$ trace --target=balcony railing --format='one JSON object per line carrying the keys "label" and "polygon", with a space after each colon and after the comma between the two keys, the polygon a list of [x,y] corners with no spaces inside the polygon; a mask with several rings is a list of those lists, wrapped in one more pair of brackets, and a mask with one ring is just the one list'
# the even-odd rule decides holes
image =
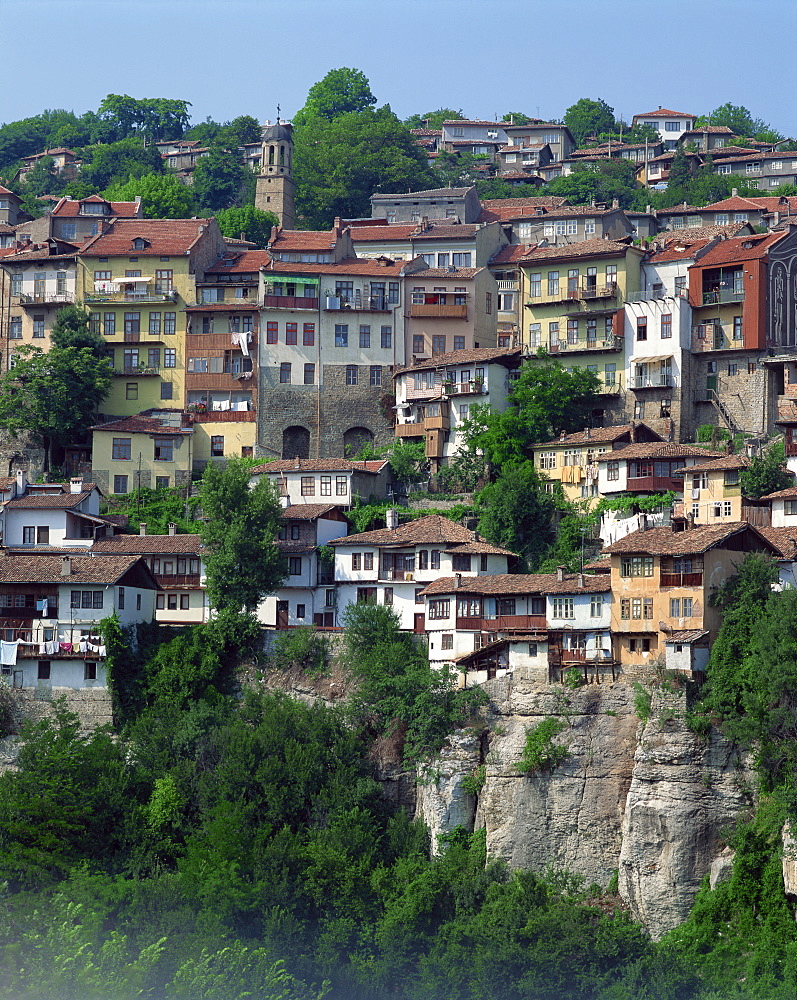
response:
{"label": "balcony railing", "polygon": [[679,492],[683,492],[683,479],[665,476],[659,476],[651,475],[649,476],[629,476],[627,480],[627,491],[632,492],[636,491],[665,492],[670,491]]}
{"label": "balcony railing", "polygon": [[636,375],[631,377],[630,382],[630,388],[635,389],[670,387],[676,386],[676,379],[672,374],[648,376]]}
{"label": "balcony railing", "polygon": [[660,587],[689,587],[702,586],[703,580],[703,572],[683,573],[666,573],[662,572],[660,576]]}
{"label": "balcony railing", "polygon": [[517,291],[520,283],[516,280],[511,280],[499,279],[497,283],[499,291]]}
{"label": "balcony railing", "polygon": [[[84,298],[85,303],[120,302],[136,302],[140,303],[157,302],[174,302],[177,298],[177,290],[172,290],[163,292],[145,290],[141,291],[114,291],[85,293]],[[257,308],[253,303],[252,308]]]}
{"label": "balcony railing", "polygon": [[467,319],[468,311],[467,303],[429,303],[411,302],[409,306],[409,316],[413,318],[444,318]]}
{"label": "balcony railing", "polygon": [[121,367],[114,368],[114,374],[118,375],[133,376],[155,376],[160,374],[160,366],[156,365],[148,365],[142,364],[138,365],[126,364]]}
{"label": "balcony railing", "polygon": [[598,285],[591,286],[591,285],[582,284],[580,292],[580,297],[584,299],[605,298],[610,298],[615,296],[617,291],[617,287],[616,283],[608,283],[610,284],[600,286]]}
{"label": "balcony railing", "polygon": [[574,342],[563,340],[550,344],[548,348],[549,353],[572,353],[582,351],[623,351],[624,338],[612,336],[607,338],[579,338]]}
{"label": "balcony railing", "polygon": [[396,303],[391,303],[386,296],[369,296],[356,293],[352,296],[345,296],[339,295],[335,296],[327,295],[325,299],[325,311],[357,311],[390,312]]}
{"label": "balcony railing", "polygon": [[468,382],[463,382],[443,383],[443,389],[446,395],[479,395],[487,392],[487,387],[482,381],[470,381]]}
{"label": "balcony railing", "polygon": [[178,587],[189,587],[198,588],[200,585],[200,574],[170,574],[154,573],[155,578],[160,585],[167,588]]}
{"label": "balcony railing", "polygon": [[383,580],[405,582],[410,582],[414,580],[415,574],[413,570],[400,570],[396,569],[380,568],[378,574],[378,580]]}
{"label": "balcony railing", "polygon": [[626,294],[626,302],[634,302],[647,301],[665,298],[679,298],[688,299],[688,290],[685,288],[679,288],[669,292],[661,287],[656,289],[649,289]]}
{"label": "balcony railing", "polygon": [[624,377],[622,373],[617,373],[612,381],[607,381],[604,376],[604,379],[599,387],[598,392],[602,394],[620,394],[624,389]]}
{"label": "balcony railing", "polygon": [[22,294],[20,297],[20,305],[27,305],[69,304],[74,303],[76,298],[75,292],[48,292],[29,294]]}
{"label": "balcony railing", "polygon": [[474,617],[456,617],[456,629],[480,631],[524,630],[528,629],[539,630],[547,629],[547,621],[545,615],[502,615],[494,618]]}
{"label": "balcony railing", "polygon": [[281,295],[267,294],[264,297],[264,307],[269,308],[302,309],[306,309],[317,310],[319,306],[319,297]]}
{"label": "balcony railing", "polygon": [[42,619],[49,620],[58,618],[58,604],[51,601],[48,605],[46,612],[42,610],[32,607],[18,608],[20,607],[0,607],[0,626],[4,627],[8,627],[7,619],[16,619],[23,620]]}
{"label": "balcony railing", "polygon": [[716,290],[704,291],[702,295],[702,304],[705,305],[731,303],[744,301],[745,297],[745,293],[744,289],[732,290],[734,289],[714,289]]}

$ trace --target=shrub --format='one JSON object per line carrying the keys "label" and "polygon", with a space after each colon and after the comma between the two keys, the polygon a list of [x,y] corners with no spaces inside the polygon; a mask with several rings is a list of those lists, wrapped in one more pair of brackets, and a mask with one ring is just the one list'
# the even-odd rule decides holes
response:
{"label": "shrub", "polygon": [[636,715],[643,721],[647,721],[650,717],[651,713],[652,693],[638,682],[633,682],[634,698],[634,706]]}
{"label": "shrub", "polygon": [[526,739],[523,753],[517,767],[521,773],[530,773],[545,770],[552,770],[565,760],[568,755],[567,747],[553,743],[553,738],[566,728],[566,724],[561,720],[554,717],[550,717],[543,720],[535,726],[526,728]]}
{"label": "shrub", "polygon": [[482,764],[475,768],[473,772],[465,776],[462,782],[462,788],[466,793],[474,796],[478,796],[483,788],[486,780],[486,766]]}
{"label": "shrub", "polygon": [[284,632],[277,636],[272,647],[271,656],[272,665],[279,670],[286,670],[296,665],[308,673],[321,673],[325,670],[330,651],[329,639],[319,634],[314,627],[301,627]]}

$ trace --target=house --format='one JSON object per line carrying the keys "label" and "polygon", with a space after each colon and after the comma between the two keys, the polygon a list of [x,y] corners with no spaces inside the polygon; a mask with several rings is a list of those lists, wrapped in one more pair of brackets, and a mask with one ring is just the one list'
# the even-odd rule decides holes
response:
{"label": "house", "polygon": [[349,231],[358,259],[387,257],[396,260],[412,261],[420,256],[428,267],[480,267],[486,265],[500,247],[508,241],[499,222],[480,224],[463,224],[423,219],[418,223],[383,225],[352,225]]}
{"label": "house", "polygon": [[287,562],[288,576],[275,594],[266,598],[258,610],[260,620],[279,629],[313,625],[318,628],[336,627],[336,596],[334,570],[334,559],[326,558],[329,552],[328,543],[347,534],[351,523],[338,505],[328,502],[291,504],[282,510],[280,517],[281,523],[277,544]]}
{"label": "house", "polygon": [[563,205],[554,207],[538,206],[532,215],[526,213],[520,218],[510,220],[512,224],[512,242],[527,244],[535,243],[550,247],[574,245],[578,243],[597,239],[606,240],[619,240],[633,235],[633,228],[618,203],[611,205]]}
{"label": "house", "polygon": [[438,355],[428,360],[415,360],[411,366],[399,369],[394,373],[396,408],[396,436],[401,439],[425,441],[425,454],[434,471],[458,454],[463,444],[462,424],[469,419],[471,405],[486,405],[498,413],[507,407],[512,378],[519,374],[521,355],[520,348],[505,349],[462,350]]}
{"label": "house", "polygon": [[[644,186],[660,189],[665,189],[669,181],[670,170],[676,154],[675,147],[671,147],[660,154],[640,163],[637,167],[635,172],[637,181]],[[696,175],[702,164],[702,160],[699,154],[692,152],[684,152],[691,176]]]}
{"label": "house", "polygon": [[549,147],[552,162],[560,162],[569,158],[576,145],[574,138],[568,127],[560,123],[531,121],[524,125],[509,123],[502,123],[506,138],[506,145],[517,147],[520,151],[544,145]]}
{"label": "house", "polygon": [[740,480],[742,471],[751,463],[745,455],[728,455],[722,458],[694,464],[680,471],[684,476],[683,503],[679,513],[691,517],[695,524],[707,524],[712,525],[728,521],[746,521],[758,527],[769,526],[772,517],[769,503],[752,500],[743,495]]}
{"label": "house", "polygon": [[498,289],[497,326],[497,347],[502,348],[510,348],[522,345],[522,306],[520,292],[521,280],[519,261],[531,251],[532,247],[528,245],[504,244],[491,259],[488,266],[496,281]]}
{"label": "house", "polygon": [[642,494],[661,493],[672,491],[679,492],[684,488],[684,480],[680,472],[700,462],[724,457],[724,452],[710,451],[698,446],[668,442],[630,444],[618,450],[597,457],[598,473],[598,495],[609,496],[621,493],[638,493]]}
{"label": "house", "polygon": [[797,529],[797,487],[790,487],[761,497],[761,501],[768,503],[771,508],[771,527],[779,529],[789,529],[794,533]]}
{"label": "house", "polygon": [[[751,226],[764,226],[771,227],[787,220],[793,216],[797,216],[797,197],[776,197],[738,196],[738,190],[734,188],[730,197],[700,208],[689,207],[689,221],[691,225],[716,226],[740,225],[747,223]],[[668,209],[667,213],[677,213],[678,205],[673,209]],[[658,215],[663,216],[666,212],[660,211]]]}
{"label": "house", "polygon": [[96,539],[89,552],[98,558],[135,556],[142,559],[149,568],[159,588],[155,601],[155,620],[160,623],[175,625],[195,624],[207,621],[210,610],[204,585],[204,569],[201,552],[201,537],[196,534],[177,534],[175,525],[170,523],[168,535],[147,534],[146,524],[141,523],[139,535],[123,534]]}
{"label": "house", "polygon": [[519,677],[547,683],[561,678],[564,668],[589,664],[611,665],[613,661],[611,646],[611,592],[608,575],[567,574],[561,569],[555,574],[466,576],[440,577],[421,591],[424,598],[430,662],[435,665],[450,664],[466,674],[468,682],[475,683],[516,671]]}
{"label": "house", "polygon": [[661,437],[644,423],[632,422],[626,425],[589,428],[571,433],[564,432],[556,439],[535,445],[533,458],[536,467],[549,481],[561,483],[564,494],[569,501],[598,496],[598,463],[602,457],[618,452],[635,443],[652,442],[662,442]]}
{"label": "house", "polygon": [[332,503],[341,508],[349,509],[357,499],[382,498],[387,495],[393,482],[389,463],[385,460],[354,461],[347,459],[311,459],[296,457],[288,460],[277,460],[252,468],[250,483],[254,485],[265,474],[278,490],[280,496],[288,498],[291,506],[303,504]]}
{"label": "house", "polygon": [[339,620],[348,604],[370,602],[391,605],[400,617],[401,628],[423,634],[426,628],[423,588],[443,575],[486,576],[508,572],[508,559],[515,559],[515,554],[480,540],[475,533],[441,515],[430,515],[402,524],[398,524],[398,511],[388,511],[388,527],[351,535],[329,541],[335,550],[335,573]]}
{"label": "house", "polygon": [[15,477],[13,495],[3,503],[0,519],[2,526],[2,545],[8,549],[24,549],[44,546],[77,549],[90,547],[95,538],[113,532],[113,527],[101,517],[99,508],[101,492],[97,485],[75,477],[68,484],[51,483],[38,486],[27,483],[25,473],[20,470]]}
{"label": "house", "polygon": [[93,558],[87,555],[57,555],[28,554],[0,556],[0,628],[5,646],[1,672],[15,688],[85,688],[106,686],[105,647],[97,627],[101,620],[115,614],[123,626],[152,621],[158,585],[144,560],[134,556],[112,556]]}
{"label": "house", "polygon": [[715,173],[744,176],[748,180],[754,180],[761,191],[771,191],[783,185],[794,185],[797,181],[797,156],[792,152],[783,150],[737,149],[729,147],[712,153]]}
{"label": "house", "polygon": [[23,165],[18,172],[18,179],[23,180],[28,173],[42,160],[48,157],[52,162],[52,169],[54,173],[65,176],[68,180],[74,180],[82,162],[74,151],[65,147],[57,147],[46,149],[42,152],[21,158]]}
{"label": "house", "polygon": [[477,221],[481,210],[481,206],[474,186],[459,188],[445,188],[431,189],[401,194],[386,194],[376,193],[371,196],[372,218],[384,218],[389,223],[418,223],[425,218],[429,220],[446,220],[450,223],[473,223]]}
{"label": "house", "polygon": [[[186,389],[207,388],[208,354],[186,356],[186,307],[196,302],[196,279],[220,259],[227,250],[215,219],[160,220],[116,218],[79,250],[78,296],[90,310],[92,328],[105,339],[115,378],[102,408],[109,417],[133,416],[146,409],[166,406],[184,408]],[[218,371],[216,381],[226,380],[228,390],[238,386],[233,378]]]}
{"label": "house", "polygon": [[468,351],[497,347],[498,288],[492,273],[486,268],[452,267],[435,267],[415,268],[408,275],[405,304],[405,358],[426,358],[454,351]]}
{"label": "house", "polygon": [[679,145],[693,147],[698,151],[704,153],[714,151],[735,143],[736,138],[729,126],[717,126],[705,125],[699,128],[693,128],[682,132],[678,141]]}
{"label": "house", "polygon": [[194,431],[190,416],[177,411],[150,411],[150,413],[113,420],[92,427],[92,475],[105,493],[124,495],[144,487],[154,489],[180,486],[190,482],[193,465]]}
{"label": "house", "polygon": [[632,125],[647,125],[657,130],[666,150],[675,150],[684,133],[689,133],[695,128],[696,116],[686,113],[673,111],[660,106],[656,111],[633,115]]}
{"label": "house", "polygon": [[744,522],[730,522],[715,526],[683,527],[684,522],[674,520],[671,526],[633,532],[606,548],[611,557],[612,631],[615,635],[615,652],[623,669],[659,661],[668,668],[700,673],[705,671],[711,645],[716,638],[722,619],[721,611],[710,602],[711,594],[728,579],[749,552],[777,553],[777,548],[753,527]]}
{"label": "house", "polygon": [[484,120],[455,119],[443,121],[439,148],[451,152],[466,152],[476,156],[486,156],[493,163],[497,149],[508,141],[506,123]]}
{"label": "house", "polygon": [[537,174],[540,169],[554,162],[554,155],[548,143],[537,142],[528,144],[521,147],[511,144],[499,147],[497,152],[498,158],[497,164],[499,177],[506,180],[508,175],[522,174],[524,181],[531,182],[538,180]]}
{"label": "house", "polygon": [[96,194],[82,199],[65,196],[58,199],[48,214],[25,223],[19,230],[20,237],[26,235],[34,242],[42,242],[52,239],[62,240],[79,246],[102,232],[109,222],[116,219],[143,219],[143,209],[140,196],[131,202],[111,202]]}

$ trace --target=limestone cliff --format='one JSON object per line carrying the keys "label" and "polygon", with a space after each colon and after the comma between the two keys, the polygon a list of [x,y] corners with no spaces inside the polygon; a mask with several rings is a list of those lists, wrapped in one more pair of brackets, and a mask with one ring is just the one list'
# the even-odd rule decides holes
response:
{"label": "limestone cliff", "polygon": [[[638,718],[635,707],[636,692],[629,683],[590,685],[569,692],[560,686],[542,687],[506,679],[489,682],[488,732],[461,731],[419,779],[416,814],[427,822],[434,838],[458,825],[486,830],[488,853],[518,867],[566,869],[604,887],[619,873],[619,892],[631,911],[656,938],[686,918],[703,875],[724,862],[722,833],[751,802],[752,775],[728,743],[714,732],[705,743],[684,725],[684,693],[655,692],[646,723]],[[553,714],[566,724],[554,741],[567,747],[567,759],[554,769],[526,776],[517,770],[528,729]],[[468,777],[484,764],[484,781],[476,796]]]}

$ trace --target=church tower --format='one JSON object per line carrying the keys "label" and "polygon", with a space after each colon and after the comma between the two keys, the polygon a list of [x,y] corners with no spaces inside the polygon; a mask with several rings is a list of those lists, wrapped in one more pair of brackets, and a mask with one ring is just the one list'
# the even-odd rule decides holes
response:
{"label": "church tower", "polygon": [[292,176],[293,143],[292,138],[292,124],[278,121],[274,124],[263,128],[261,169],[256,181],[255,208],[274,213],[278,217],[281,228],[291,230],[295,227],[294,184]]}

